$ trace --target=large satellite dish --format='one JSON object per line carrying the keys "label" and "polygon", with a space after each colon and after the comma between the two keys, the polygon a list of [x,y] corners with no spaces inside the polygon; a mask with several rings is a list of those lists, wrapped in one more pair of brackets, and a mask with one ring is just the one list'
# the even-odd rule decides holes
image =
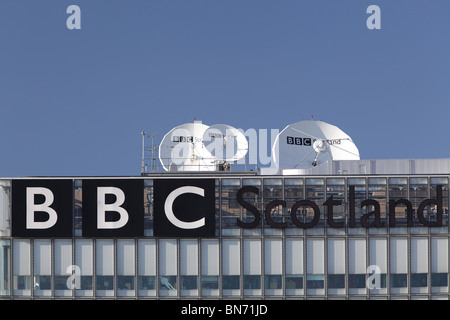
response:
{"label": "large satellite dish", "polygon": [[231,126],[223,124],[208,126],[196,120],[194,123],[189,123],[178,126],[174,128],[165,135],[160,144],[159,149],[159,157],[163,167],[167,171],[213,171],[223,169],[229,167],[229,163],[239,160],[245,157],[248,149],[248,143],[243,133]]}
{"label": "large satellite dish", "polygon": [[329,160],[359,160],[360,158],[358,149],[350,137],[337,127],[321,121],[306,120],[308,121],[302,121],[289,125],[278,134],[275,140],[272,150],[273,161],[275,166],[282,169],[305,169],[313,167]]}
{"label": "large satellite dish", "polygon": [[244,134],[234,127],[224,124],[216,124],[209,127],[205,132],[203,136],[204,145],[210,154],[219,161],[226,162],[233,162],[244,158],[248,150],[248,143]]}
{"label": "large satellite dish", "polygon": [[163,168],[167,171],[210,171],[214,170],[214,160],[210,153],[207,151],[203,143],[203,136],[208,126],[198,121],[193,123],[187,123],[176,127],[169,131],[163,138],[159,146],[159,157]]}

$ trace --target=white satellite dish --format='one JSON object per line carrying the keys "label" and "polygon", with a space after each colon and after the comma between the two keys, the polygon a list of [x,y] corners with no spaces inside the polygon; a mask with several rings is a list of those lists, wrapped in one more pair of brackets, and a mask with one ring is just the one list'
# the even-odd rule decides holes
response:
{"label": "white satellite dish", "polygon": [[166,171],[211,171],[215,170],[215,160],[205,147],[203,143],[203,137],[204,133],[209,127],[203,124],[199,121],[192,123],[187,123],[176,127],[169,131],[163,138],[159,146],[159,156],[161,164]]}
{"label": "white satellite dish", "polygon": [[275,140],[272,150],[273,161],[275,166],[282,169],[307,169],[329,160],[360,160],[359,152],[356,146],[350,137],[337,127],[321,121],[306,120],[308,121],[302,121],[289,125],[278,134]]}
{"label": "white satellite dish", "polygon": [[248,150],[248,142],[243,133],[234,127],[224,124],[216,124],[211,126],[204,132],[203,139],[205,147],[212,156],[220,162],[233,162],[244,158]]}

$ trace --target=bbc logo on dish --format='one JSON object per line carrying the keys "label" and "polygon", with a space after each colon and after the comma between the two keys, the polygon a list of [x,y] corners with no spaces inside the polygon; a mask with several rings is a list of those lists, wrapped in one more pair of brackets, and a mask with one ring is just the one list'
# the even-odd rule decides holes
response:
{"label": "bbc logo on dish", "polygon": [[287,136],[287,144],[294,145],[300,145],[307,146],[311,146],[311,138],[305,138],[297,137]]}

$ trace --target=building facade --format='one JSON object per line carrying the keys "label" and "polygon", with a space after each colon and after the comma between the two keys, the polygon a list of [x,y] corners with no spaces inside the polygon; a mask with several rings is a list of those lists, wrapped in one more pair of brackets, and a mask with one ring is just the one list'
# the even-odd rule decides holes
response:
{"label": "building facade", "polygon": [[[138,177],[0,178],[0,298],[7,299],[188,299],[260,299],[449,299],[449,232],[448,213],[449,203],[449,174],[411,174],[389,175],[368,174],[286,175],[262,175],[251,172],[212,172],[206,173],[151,174]],[[173,225],[184,230],[178,234]]]}

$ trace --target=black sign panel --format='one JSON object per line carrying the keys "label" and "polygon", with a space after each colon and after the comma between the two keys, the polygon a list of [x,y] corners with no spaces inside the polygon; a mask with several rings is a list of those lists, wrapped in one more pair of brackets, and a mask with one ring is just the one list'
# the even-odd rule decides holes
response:
{"label": "black sign panel", "polygon": [[154,235],[164,237],[215,237],[215,179],[158,179],[154,181]]}
{"label": "black sign panel", "polygon": [[12,180],[12,237],[72,237],[73,233],[72,199],[73,191],[72,180]]}
{"label": "black sign panel", "polygon": [[144,235],[144,190],[143,180],[133,180],[129,179],[117,180],[92,180],[86,179],[82,181],[83,206],[82,209],[82,235],[89,237],[136,237]]}

